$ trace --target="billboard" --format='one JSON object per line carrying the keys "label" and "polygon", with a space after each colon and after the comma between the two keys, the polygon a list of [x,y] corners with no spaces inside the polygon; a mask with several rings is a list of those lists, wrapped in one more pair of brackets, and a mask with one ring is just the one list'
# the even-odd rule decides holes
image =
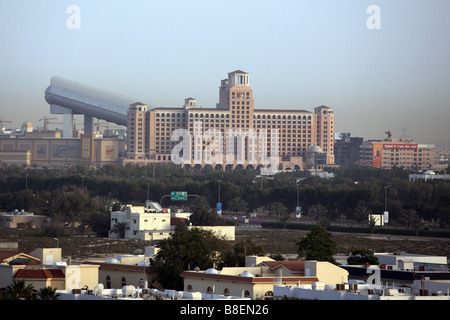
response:
{"label": "billboard", "polygon": [[394,149],[405,150],[409,150],[418,149],[418,145],[416,144],[400,144],[387,143],[383,144],[383,149]]}
{"label": "billboard", "polygon": [[373,146],[373,161],[372,166],[380,168],[381,167],[382,153],[382,148],[381,143],[374,143]]}

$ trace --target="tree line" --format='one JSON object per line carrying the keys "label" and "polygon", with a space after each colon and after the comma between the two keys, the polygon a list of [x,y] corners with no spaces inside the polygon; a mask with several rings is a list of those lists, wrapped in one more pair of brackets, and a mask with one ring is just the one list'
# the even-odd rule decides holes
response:
{"label": "tree line", "polygon": [[[0,171],[0,211],[26,210],[70,223],[96,218],[93,213],[108,214],[114,203],[143,205],[148,198],[153,201],[162,202],[162,207],[180,207],[187,210],[195,210],[199,207],[194,199],[201,198],[207,209],[214,211],[219,198],[225,214],[245,215],[254,212],[259,216],[265,215],[272,216],[281,221],[294,217],[297,204],[301,207],[302,217],[327,223],[338,222],[365,223],[368,213],[382,213],[386,207],[389,212],[390,225],[411,226],[418,222],[432,224],[436,227],[450,228],[450,182],[445,180],[438,180],[409,182],[408,177],[409,172],[400,168],[388,169],[351,167],[331,168],[326,169],[335,174],[334,178],[326,179],[313,176],[307,171],[282,172],[272,177],[261,177],[257,171],[241,170],[226,172],[205,168],[201,170],[180,168],[173,165],[157,164],[145,166],[123,166],[111,165],[99,167],[75,166],[55,169],[10,167]],[[185,191],[194,196],[187,201],[173,201],[167,196],[173,191]]]}

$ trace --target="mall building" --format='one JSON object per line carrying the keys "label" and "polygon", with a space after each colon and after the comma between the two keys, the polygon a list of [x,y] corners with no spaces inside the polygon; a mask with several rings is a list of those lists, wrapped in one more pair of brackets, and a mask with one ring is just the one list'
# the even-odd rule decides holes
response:
{"label": "mall building", "polygon": [[[50,105],[50,113],[63,115],[63,132],[33,131],[28,121],[19,132],[11,133],[0,131],[0,163],[4,166],[14,165],[25,166],[31,165],[46,166],[128,164],[145,165],[151,163],[175,163],[187,168],[202,168],[209,165],[216,170],[232,170],[237,168],[258,169],[269,167],[276,170],[295,170],[317,168],[334,164],[334,114],[332,109],[326,106],[320,106],[311,111],[294,109],[290,110],[270,109],[255,109],[255,103],[248,73],[238,70],[228,74],[228,78],[221,80],[219,91],[219,101],[214,108],[198,108],[196,99],[189,96],[180,107],[161,107],[151,108],[135,99],[129,98],[55,76],[45,92],[45,99]],[[119,137],[98,138],[94,129],[95,119],[126,126],[126,140]],[[84,115],[84,131],[80,134],[75,132],[74,115]]]}
{"label": "mall building", "polygon": [[[183,106],[178,108],[159,107],[150,109],[144,104],[138,102],[130,105],[127,115],[127,153],[123,163],[145,164],[155,162],[175,162],[173,150],[181,167],[193,167],[202,168],[208,165],[217,170],[232,170],[236,168],[257,169],[268,166],[267,158],[276,157],[277,170],[296,170],[334,164],[334,114],[332,109],[326,106],[315,107],[314,112],[304,110],[256,109],[248,73],[237,70],[228,74],[228,78],[222,80],[219,89],[219,101],[214,108],[198,108],[196,99],[190,97],[186,99]],[[174,134],[175,130],[186,135]],[[185,149],[179,149],[180,145],[184,145]]]}
{"label": "mall building", "polygon": [[434,168],[435,149],[435,145],[431,144],[419,144],[408,138],[389,138],[382,141],[363,141],[360,147],[360,161],[357,163],[361,166],[370,166],[379,168],[390,169],[395,167],[408,169],[423,170]]}

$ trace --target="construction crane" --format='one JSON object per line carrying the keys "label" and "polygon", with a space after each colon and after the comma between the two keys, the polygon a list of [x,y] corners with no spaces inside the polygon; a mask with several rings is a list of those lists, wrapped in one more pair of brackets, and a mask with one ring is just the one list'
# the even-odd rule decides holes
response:
{"label": "construction crane", "polygon": [[45,115],[43,118],[39,119],[39,121],[43,121],[44,123],[44,131],[48,131],[49,120],[54,120],[59,118],[47,118]]}
{"label": "construction crane", "polygon": [[104,131],[103,136],[105,137],[109,137],[111,133],[110,134],[109,126],[110,128],[110,123],[108,122],[96,122],[95,125],[97,125],[97,132],[101,133],[100,132],[100,126],[104,125],[105,127],[106,125],[106,131]]}
{"label": "construction crane", "polygon": [[97,122],[94,124],[98,127],[97,128],[98,133],[100,130],[100,126],[102,125],[106,125],[108,129],[109,125],[109,123],[107,122]]}
{"label": "construction crane", "polygon": [[11,123],[12,121],[7,120],[3,120],[3,118],[0,118],[0,127],[3,128],[3,124],[6,123]]}

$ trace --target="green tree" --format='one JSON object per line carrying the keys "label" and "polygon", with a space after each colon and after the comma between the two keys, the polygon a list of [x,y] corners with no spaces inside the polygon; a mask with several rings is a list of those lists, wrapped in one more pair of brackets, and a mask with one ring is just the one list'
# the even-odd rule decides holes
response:
{"label": "green tree", "polygon": [[[110,229],[110,214],[109,212],[105,213],[105,212],[96,211],[96,212],[91,213],[87,216],[85,221],[84,223],[90,226],[91,230],[95,232],[97,236],[102,237],[106,237],[108,236],[108,232]],[[120,231],[118,234],[121,235]],[[124,228],[123,231],[125,230]]]}
{"label": "green tree", "polygon": [[276,216],[279,221],[283,222],[287,222],[287,221],[289,218],[289,213],[287,208],[281,202],[277,201],[277,202],[270,203],[267,208],[269,212],[269,216]]}
{"label": "green tree", "polygon": [[242,239],[233,246],[233,251],[224,252],[223,257],[224,257],[221,266],[232,267],[241,267],[245,266],[245,257],[251,255],[261,256],[264,255],[264,248],[256,243],[253,238],[247,237],[246,239]]}
{"label": "green tree", "polygon": [[121,207],[121,206],[120,202],[114,202],[111,209],[112,212],[119,211],[120,211]]}
{"label": "green tree", "polygon": [[201,205],[197,206],[193,214],[189,218],[193,225],[196,226],[209,226],[226,225],[226,221],[221,217],[213,210],[210,207],[203,204],[199,204]]}
{"label": "green tree", "polygon": [[372,216],[370,216],[368,222],[368,227],[371,233],[373,234],[374,231],[377,223],[379,219],[380,218],[376,218]]}
{"label": "green tree", "polygon": [[336,262],[333,256],[335,253],[337,248],[337,244],[333,238],[331,233],[327,231],[325,227],[319,224],[314,227],[306,236],[297,243],[298,247],[298,256],[307,260],[311,260],[326,261],[336,264]]}
{"label": "green tree", "polygon": [[419,215],[417,211],[413,209],[406,209],[401,211],[401,221],[405,224],[406,224],[408,228],[415,231],[416,236],[418,235],[420,231],[424,228],[424,224],[423,220]]}
{"label": "green tree", "polygon": [[367,263],[371,264],[372,265],[378,265],[379,263],[378,258],[374,256],[374,254],[371,250],[365,249],[359,249],[352,251],[350,255],[347,260],[348,265],[363,265]]}
{"label": "green tree", "polygon": [[41,288],[38,293],[40,300],[59,300],[60,294],[55,292],[57,289],[50,286],[46,286],[48,287]]}
{"label": "green tree", "polygon": [[328,215],[328,211],[324,206],[320,205],[314,205],[309,209],[308,214],[308,216],[313,219],[316,219],[318,223],[324,226],[325,228],[329,226],[330,222],[329,216]]}
{"label": "green tree", "polygon": [[125,231],[127,226],[127,222],[119,222],[115,224],[111,230],[111,232],[116,234],[121,238],[123,239],[125,236]]}
{"label": "green tree", "polygon": [[239,215],[242,213],[246,213],[248,209],[248,204],[246,201],[239,197],[238,197],[228,201],[228,208],[233,212],[237,212],[238,216]]}
{"label": "green tree", "polygon": [[198,228],[192,228],[180,227],[170,238],[160,241],[159,246],[160,250],[151,263],[154,270],[157,274],[156,280],[166,288],[178,290],[182,290],[183,286],[183,280],[179,275],[185,270],[193,269],[197,267],[201,269],[207,269],[219,264],[222,259],[222,253],[230,250],[228,242],[222,238],[209,231]]}
{"label": "green tree", "polygon": [[7,286],[6,289],[6,299],[11,300],[32,300],[34,288],[32,284],[28,284],[27,286],[24,280],[14,280],[12,284]]}
{"label": "green tree", "polygon": [[367,206],[365,202],[361,201],[359,201],[357,206],[354,211],[353,216],[355,220],[363,224],[367,221],[369,214],[373,213],[372,212]]}

